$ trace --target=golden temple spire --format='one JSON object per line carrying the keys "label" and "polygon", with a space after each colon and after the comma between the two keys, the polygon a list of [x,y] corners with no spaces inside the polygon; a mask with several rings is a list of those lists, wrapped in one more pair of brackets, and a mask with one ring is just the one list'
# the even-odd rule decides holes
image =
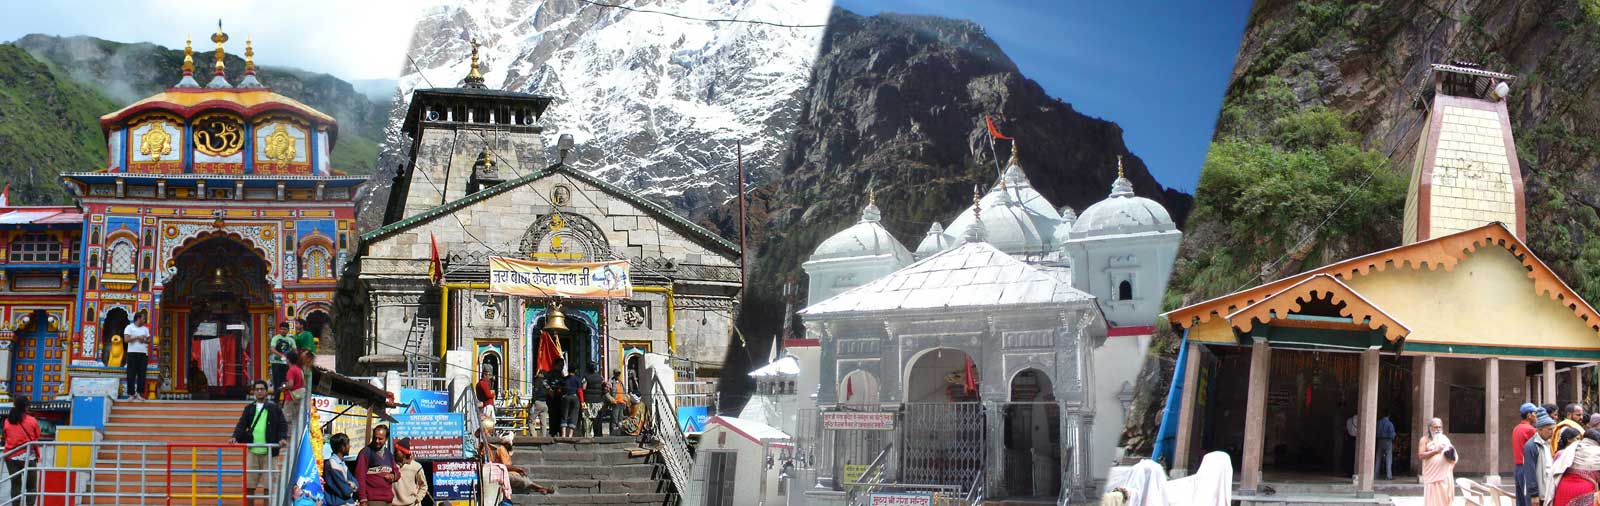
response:
{"label": "golden temple spire", "polygon": [[868,191],[869,205],[875,205],[875,188],[871,185],[869,185]]}
{"label": "golden temple spire", "polygon": [[217,31],[212,35],[211,40],[216,44],[214,69],[217,76],[224,76],[225,68],[224,62],[225,58],[224,45],[229,39],[227,34],[222,31],[222,22],[219,18]]}
{"label": "golden temple spire", "polygon": [[1117,155],[1117,178],[1121,179],[1125,177],[1124,173],[1123,160],[1122,155]]}
{"label": "golden temple spire", "polygon": [[194,69],[193,51],[192,44],[192,38],[186,35],[186,42],[184,50],[184,58],[182,66],[183,75],[192,77]]}
{"label": "golden temple spire", "polygon": [[475,37],[471,41],[472,51],[470,61],[470,69],[468,74],[464,80],[465,87],[472,88],[485,88],[484,77],[481,73],[479,62],[479,50],[480,44]]}
{"label": "golden temple spire", "polygon": [[1018,145],[1017,141],[1013,139],[1012,141],[1011,152],[1010,158],[1008,164],[1015,165],[1019,163]]}
{"label": "golden temple spire", "polygon": [[255,71],[255,67],[253,61],[253,50],[251,38],[247,35],[245,54],[245,74],[253,74]]}

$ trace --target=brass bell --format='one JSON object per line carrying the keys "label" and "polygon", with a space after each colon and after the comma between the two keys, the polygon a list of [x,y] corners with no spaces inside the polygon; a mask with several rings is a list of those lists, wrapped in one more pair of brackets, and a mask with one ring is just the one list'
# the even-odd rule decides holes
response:
{"label": "brass bell", "polygon": [[553,303],[549,313],[546,317],[546,321],[543,330],[555,333],[565,332],[569,330],[565,323],[565,316],[561,311],[561,307],[559,303]]}

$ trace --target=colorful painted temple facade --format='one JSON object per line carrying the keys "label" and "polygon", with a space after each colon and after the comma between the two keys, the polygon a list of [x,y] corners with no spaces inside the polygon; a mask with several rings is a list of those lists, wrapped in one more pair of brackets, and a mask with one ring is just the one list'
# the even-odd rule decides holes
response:
{"label": "colorful painted temple facade", "polygon": [[229,83],[222,63],[227,36],[220,28],[213,36],[217,62],[206,84],[196,79],[191,48],[186,47],[182,80],[170,89],[100,117],[107,148],[105,166],[61,175],[78,204],[70,208],[6,208],[0,234],[7,247],[5,290],[0,292],[0,313],[8,319],[0,339],[8,344],[6,393],[28,393],[37,401],[72,393],[111,395],[121,391],[121,333],[137,313],[146,313],[155,342],[150,359],[150,391],[168,397],[241,394],[249,379],[266,376],[266,343],[279,321],[298,317],[325,342],[335,282],[354,244],[355,197],[366,178],[346,176],[331,167],[330,154],[338,133],[337,120],[302,103],[271,91],[255,77],[252,48],[246,41],[246,70],[237,83]]}

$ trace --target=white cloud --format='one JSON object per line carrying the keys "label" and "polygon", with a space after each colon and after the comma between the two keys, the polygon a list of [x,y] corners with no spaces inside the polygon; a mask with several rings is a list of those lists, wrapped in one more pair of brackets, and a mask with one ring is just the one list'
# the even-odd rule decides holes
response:
{"label": "white cloud", "polygon": [[252,37],[257,64],[293,67],[332,74],[345,79],[394,78],[400,74],[417,15],[426,3],[419,0],[392,0],[381,2],[360,2],[344,0],[258,0],[224,1],[152,0],[137,2],[96,2],[84,0],[64,0],[14,5],[0,23],[0,40],[13,40],[30,33],[68,36],[87,35],[123,42],[147,42],[180,49],[187,34],[193,37],[196,51],[213,51],[214,45],[209,39],[220,17],[230,40],[225,47],[230,53],[242,54],[245,37]]}

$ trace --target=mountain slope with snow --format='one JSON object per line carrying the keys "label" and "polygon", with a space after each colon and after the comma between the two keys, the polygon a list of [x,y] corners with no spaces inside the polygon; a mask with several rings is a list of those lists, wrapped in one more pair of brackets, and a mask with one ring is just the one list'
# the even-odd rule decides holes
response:
{"label": "mountain slope with snow", "polygon": [[[458,86],[467,71],[472,37],[480,41],[480,64],[488,87],[554,96],[557,100],[541,121],[550,147],[561,134],[573,134],[577,147],[569,163],[696,219],[731,198],[736,183],[735,146],[741,143],[752,185],[768,181],[776,174],[780,156],[787,148],[823,29],[690,20],[655,13],[603,7],[566,0],[537,2],[495,0],[441,5],[427,9],[418,22],[409,53],[412,58],[399,81],[401,106],[414,88]],[[830,2],[823,0],[757,0],[683,1],[627,0],[621,5],[705,19],[761,20],[786,24],[821,25],[826,21]],[[398,131],[403,106],[391,118],[381,166],[391,178],[408,145]],[[368,205],[383,205],[390,177],[374,177],[374,194]]]}

